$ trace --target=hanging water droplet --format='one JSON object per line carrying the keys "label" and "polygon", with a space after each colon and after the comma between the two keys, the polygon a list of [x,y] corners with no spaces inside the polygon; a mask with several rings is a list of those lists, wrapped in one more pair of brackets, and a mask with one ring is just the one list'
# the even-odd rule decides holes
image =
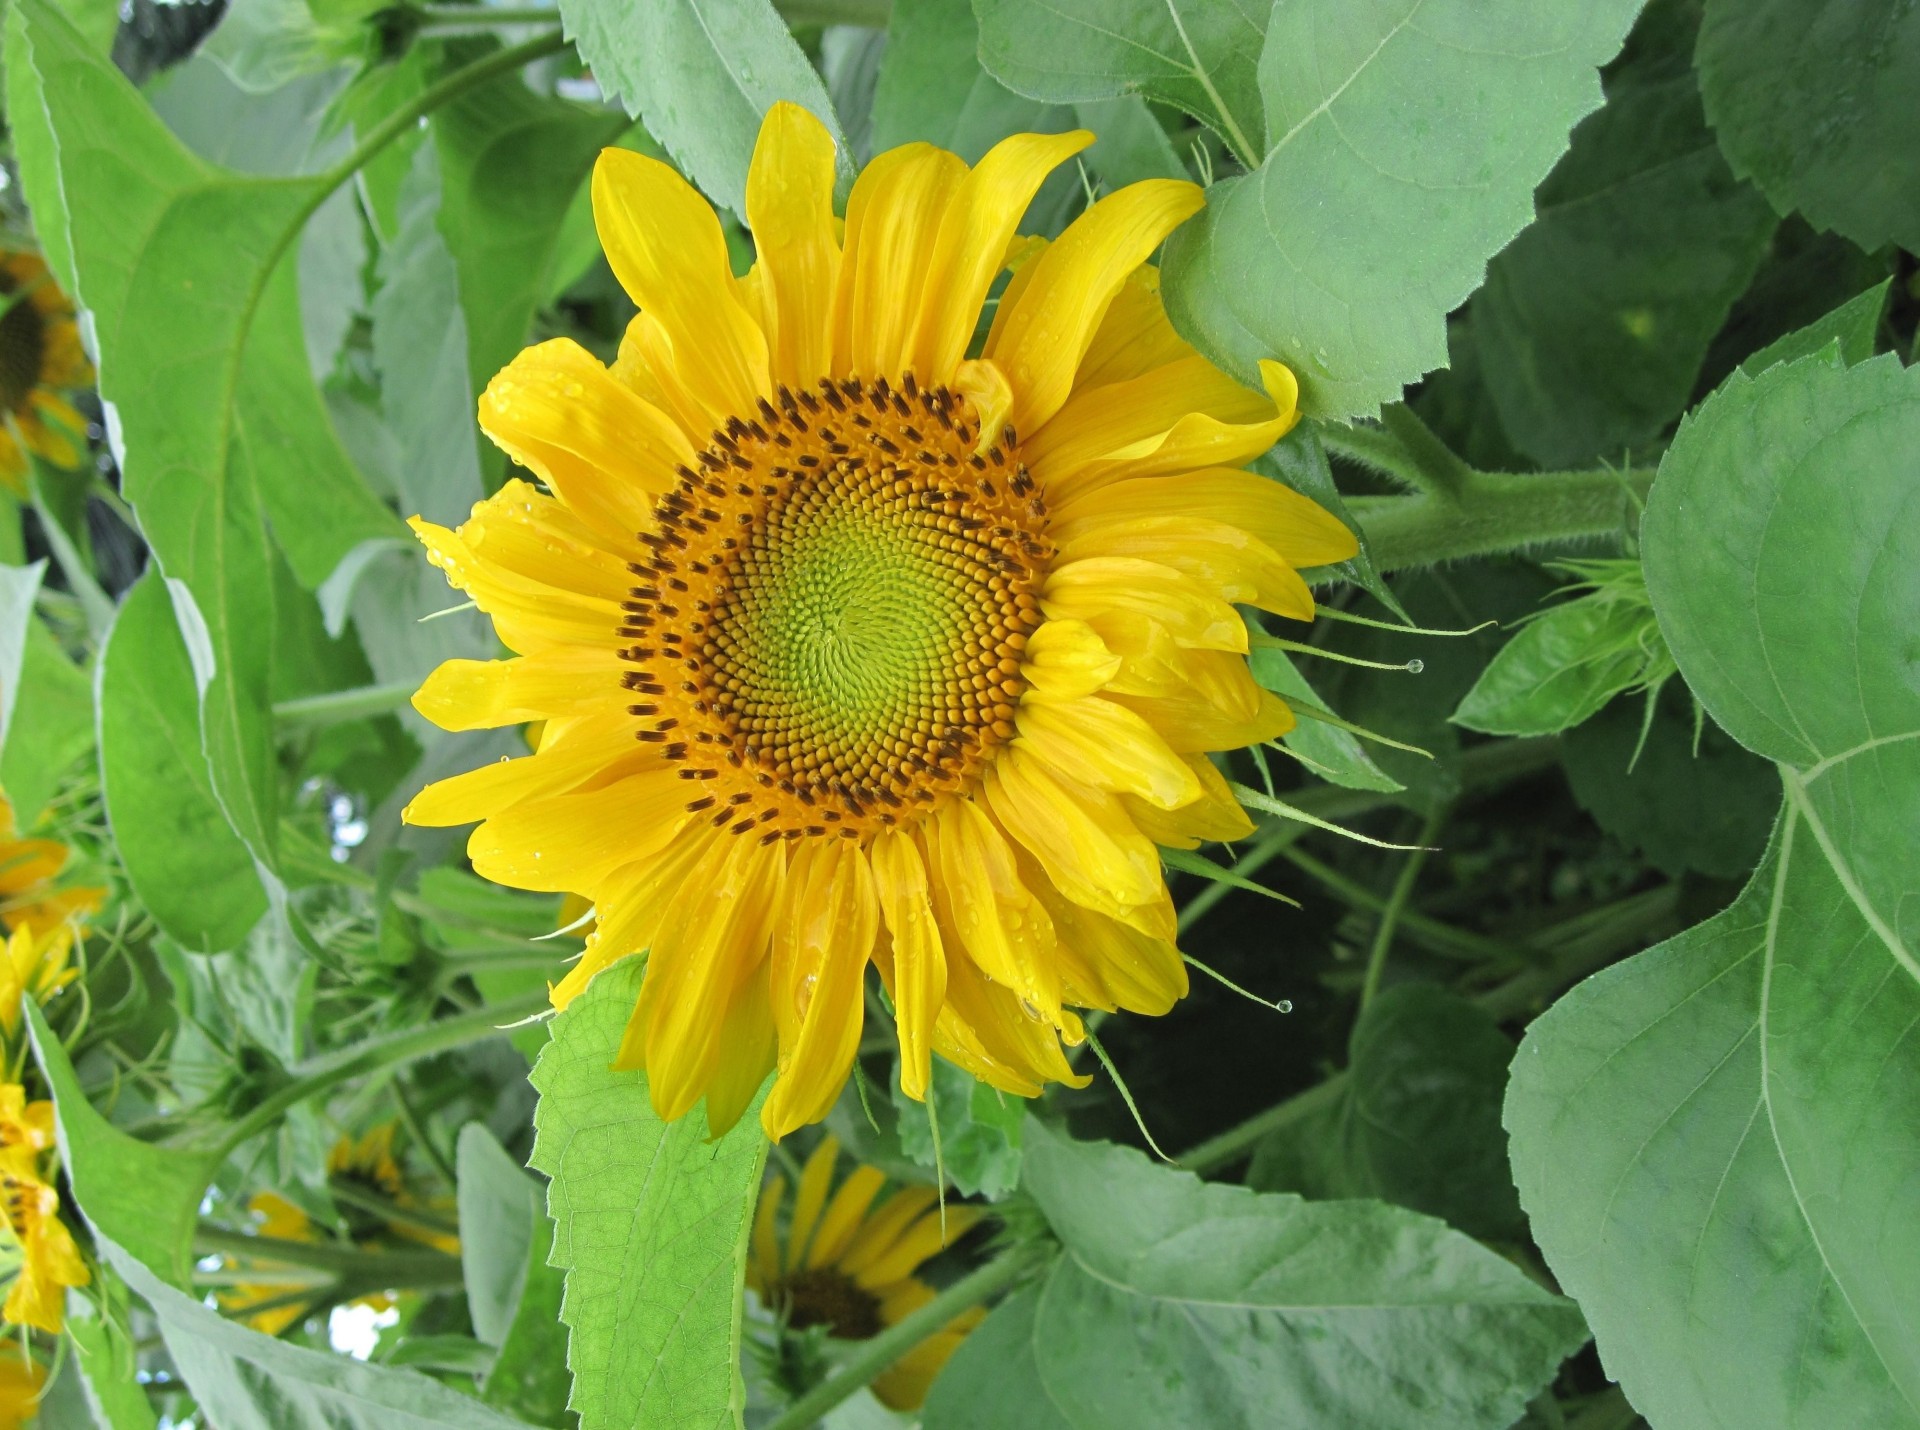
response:
{"label": "hanging water droplet", "polygon": [[1424,669],[1424,662],[1417,658],[1408,661],[1405,668],[1408,672],[1416,675],[1422,673]]}
{"label": "hanging water droplet", "polygon": [[798,1015],[804,1019],[808,1011],[818,981],[817,974],[810,973],[803,976],[796,989],[795,1002]]}
{"label": "hanging water droplet", "polygon": [[1039,1009],[1031,1002],[1023,998],[1020,1001],[1021,1010],[1029,1019],[1037,1022],[1041,1020],[1042,1016]]}
{"label": "hanging water droplet", "polygon": [[1290,1013],[1293,1009],[1293,1005],[1290,999],[1281,999],[1275,1005],[1277,1011],[1283,1014]]}

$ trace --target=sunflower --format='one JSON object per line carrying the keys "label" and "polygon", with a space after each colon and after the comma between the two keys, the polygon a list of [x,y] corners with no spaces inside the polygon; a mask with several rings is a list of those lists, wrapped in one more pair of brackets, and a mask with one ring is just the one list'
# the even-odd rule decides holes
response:
{"label": "sunflower", "polygon": [[[860,1165],[827,1200],[840,1148],[836,1138],[827,1135],[804,1164],[784,1239],[778,1228],[788,1183],[777,1174],[764,1189],[756,1215],[746,1272],[749,1289],[792,1330],[823,1326],[837,1340],[867,1340],[935,1298],[934,1289],[914,1275],[919,1267],[976,1224],[981,1211],[965,1205],[939,1209],[934,1188],[902,1187],[874,1207],[886,1175],[871,1166]],[[975,1306],[918,1345],[873,1382],[874,1394],[892,1409],[917,1409],[932,1381],[964,1337],[986,1314]]]}
{"label": "sunflower", "polygon": [[12,804],[0,791],[0,922],[10,931],[25,927],[43,935],[63,925],[80,926],[105,901],[106,889],[96,887],[56,887],[55,882],[72,857],[67,846],[53,839],[20,839]]}
{"label": "sunflower", "polygon": [[37,1412],[46,1381],[46,1370],[28,1351],[16,1342],[0,1350],[0,1430],[19,1430],[30,1423]]}
{"label": "sunflower", "polygon": [[35,253],[0,250],[0,483],[17,492],[25,492],[29,451],[61,467],[76,467],[82,458],[75,437],[85,431],[85,420],[58,391],[91,385],[94,375],[80,343],[73,306],[56,285],[45,263]]}
{"label": "sunflower", "polygon": [[420,825],[483,820],[467,846],[476,871],[507,886],[583,894],[597,916],[584,958],[552,994],[560,1007],[614,959],[647,949],[649,961],[620,1062],[646,1070],[656,1110],[675,1119],[706,1096],[709,1127],[730,1126],[774,1069],[761,1121],[775,1138],[825,1115],[845,1082],[862,1030],[865,964],[874,962],[896,1013],[904,1090],[924,1098],[933,1050],[1004,1091],[1032,1097],[1049,1081],[1081,1083],[1060,1047],[1085,1036],[1076,1008],[1164,1013],[1188,987],[1156,844],[1189,848],[1252,829],[1207,754],[1273,739],[1292,727],[1293,713],[1251,679],[1240,602],[1305,621],[1315,606],[1297,568],[1344,560],[1356,545],[1339,521],[1283,485],[1240,470],[1295,423],[1296,383],[1281,364],[1263,363],[1264,396],[1230,381],[1172,331],[1148,257],[1204,200],[1191,183],[1145,180],[1096,201],[1051,244],[1014,233],[1045,175],[1093,140],[1088,133],[1012,136],[974,166],[922,143],[878,156],[835,218],[832,140],[806,111],[781,103],[766,116],[747,181],[757,266],[736,279],[714,210],[667,165],[624,150],[603,152],[591,182],[595,219],[613,270],[640,308],[611,370],[564,338],[528,349],[493,380],[479,403],[482,428],[546,488],[512,479],[455,531],[414,520],[431,560],[488,615],[514,659],[444,663],[415,695],[416,709],[448,730],[545,720],[537,752],[429,786],[406,811]]}
{"label": "sunflower", "polygon": [[60,1197],[43,1173],[43,1159],[54,1147],[52,1103],[45,1101],[28,1102],[20,1084],[0,1084],[0,1202],[21,1254],[21,1266],[0,1310],[0,1317],[10,1324],[29,1325],[57,1335],[63,1327],[64,1287],[88,1285],[91,1276],[72,1237],[59,1216]]}

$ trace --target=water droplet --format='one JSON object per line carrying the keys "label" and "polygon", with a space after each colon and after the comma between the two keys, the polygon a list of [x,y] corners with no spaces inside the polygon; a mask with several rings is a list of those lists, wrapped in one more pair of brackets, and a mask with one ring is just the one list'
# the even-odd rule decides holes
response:
{"label": "water droplet", "polygon": [[803,976],[796,988],[795,1003],[798,1016],[804,1019],[808,1011],[818,981],[817,974],[810,973]]}
{"label": "water droplet", "polygon": [[1281,999],[1275,1004],[1276,1010],[1283,1014],[1290,1013],[1293,1009],[1293,1005],[1290,999]]}
{"label": "water droplet", "polygon": [[1031,1020],[1039,1022],[1042,1016],[1039,1009],[1032,1002],[1022,998],[1020,1002],[1021,1011]]}
{"label": "water droplet", "polygon": [[1424,671],[1424,662],[1417,658],[1408,661],[1405,668],[1410,673],[1418,675]]}

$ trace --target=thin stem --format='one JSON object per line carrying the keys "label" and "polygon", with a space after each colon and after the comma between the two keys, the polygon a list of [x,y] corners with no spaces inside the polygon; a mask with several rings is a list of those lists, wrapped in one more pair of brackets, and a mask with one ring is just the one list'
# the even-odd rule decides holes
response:
{"label": "thin stem", "polygon": [[222,1158],[278,1121],[291,1107],[359,1075],[507,1033],[507,1026],[549,1006],[545,988],[435,1022],[367,1040],[296,1066],[293,1080],[268,1097],[227,1130],[216,1149]]}
{"label": "thin stem", "polygon": [[427,5],[421,8],[423,33],[429,33],[531,23],[560,23],[562,17],[557,8],[550,6]]}
{"label": "thin stem", "polygon": [[431,1136],[428,1126],[405,1091],[404,1078],[396,1075],[388,1085],[394,1099],[399,1116],[411,1139],[426,1155],[449,1188],[457,1187],[457,1173],[452,1163]]}
{"label": "thin stem", "polygon": [[978,1268],[881,1333],[863,1342],[842,1364],[840,1370],[798,1399],[764,1430],[806,1430],[828,1412],[869,1384],[875,1377],[966,1310],[981,1305],[1012,1286],[1037,1264],[1039,1257],[1034,1247],[1010,1251]]}
{"label": "thin stem", "polygon": [[1441,441],[1418,415],[1404,403],[1391,403],[1381,413],[1384,428],[1406,455],[1413,486],[1432,495],[1458,500],[1475,475],[1474,470]]}
{"label": "thin stem", "polygon": [[460,1269],[460,1259],[435,1250],[370,1252],[332,1242],[311,1242],[255,1235],[202,1222],[193,1233],[196,1254],[232,1255],[331,1272],[340,1277],[380,1281],[392,1278],[391,1284],[427,1284],[411,1278],[424,1277],[430,1281]]}
{"label": "thin stem", "polygon": [[315,727],[349,722],[392,712],[405,707],[418,687],[417,682],[394,682],[366,686],[276,702],[272,708],[275,719],[284,724]]}
{"label": "thin stem", "polygon": [[377,1217],[395,1226],[404,1226],[425,1234],[440,1236],[458,1236],[458,1223],[420,1208],[403,1206],[386,1198],[368,1193],[336,1177],[329,1182],[328,1191],[334,1202]]}
{"label": "thin stem", "polygon": [[1197,1145],[1176,1159],[1178,1166],[1203,1176],[1236,1162],[1273,1133],[1335,1105],[1343,1094],[1349,1074],[1340,1070],[1318,1084]]}
{"label": "thin stem", "polygon": [[1409,853],[1397,875],[1381,915],[1371,948],[1360,994],[1360,1008],[1363,1012],[1377,993],[1396,928],[1408,902],[1418,877],[1431,850],[1429,846],[1444,820],[1444,811],[1436,811],[1425,820],[1415,843],[1420,846]]}
{"label": "thin stem", "polygon": [[[1408,908],[1399,917],[1399,926],[1410,940],[1440,956],[1509,965],[1538,962],[1546,957],[1542,952],[1524,945],[1510,944],[1459,928]],[[1357,909],[1377,915],[1383,913],[1387,902],[1372,890],[1342,874],[1328,864],[1298,849],[1283,846],[1277,853],[1344,902]]]}

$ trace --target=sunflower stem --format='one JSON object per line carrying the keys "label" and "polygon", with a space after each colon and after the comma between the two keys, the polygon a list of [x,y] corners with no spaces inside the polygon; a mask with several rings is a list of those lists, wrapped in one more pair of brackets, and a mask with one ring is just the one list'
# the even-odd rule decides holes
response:
{"label": "sunflower stem", "polygon": [[1359,1007],[1363,1013],[1378,991],[1394,936],[1419,875],[1432,849],[1431,843],[1444,821],[1445,810],[1439,810],[1429,815],[1424,822],[1413,849],[1402,864],[1381,914],[1372,945],[1360,993]]}
{"label": "sunflower stem", "polygon": [[947,1287],[923,1306],[869,1340],[861,1342],[836,1373],[798,1399],[764,1430],[804,1430],[874,1380],[879,1374],[960,1315],[1012,1287],[1039,1264],[1041,1253],[1035,1245],[1010,1250]]}
{"label": "sunflower stem", "polygon": [[389,1066],[413,1060],[504,1034],[508,1026],[549,1006],[545,988],[417,1027],[375,1037],[297,1065],[293,1079],[261,1102],[228,1129],[216,1148],[221,1158],[274,1125],[290,1108],[347,1080]]}
{"label": "sunflower stem", "polygon": [[380,1280],[391,1277],[393,1285],[446,1284],[445,1277],[459,1278],[461,1262],[444,1252],[423,1249],[418,1251],[369,1252],[328,1241],[306,1241],[260,1236],[202,1222],[195,1230],[193,1241],[195,1254],[241,1255],[250,1259],[327,1271],[358,1280]]}

